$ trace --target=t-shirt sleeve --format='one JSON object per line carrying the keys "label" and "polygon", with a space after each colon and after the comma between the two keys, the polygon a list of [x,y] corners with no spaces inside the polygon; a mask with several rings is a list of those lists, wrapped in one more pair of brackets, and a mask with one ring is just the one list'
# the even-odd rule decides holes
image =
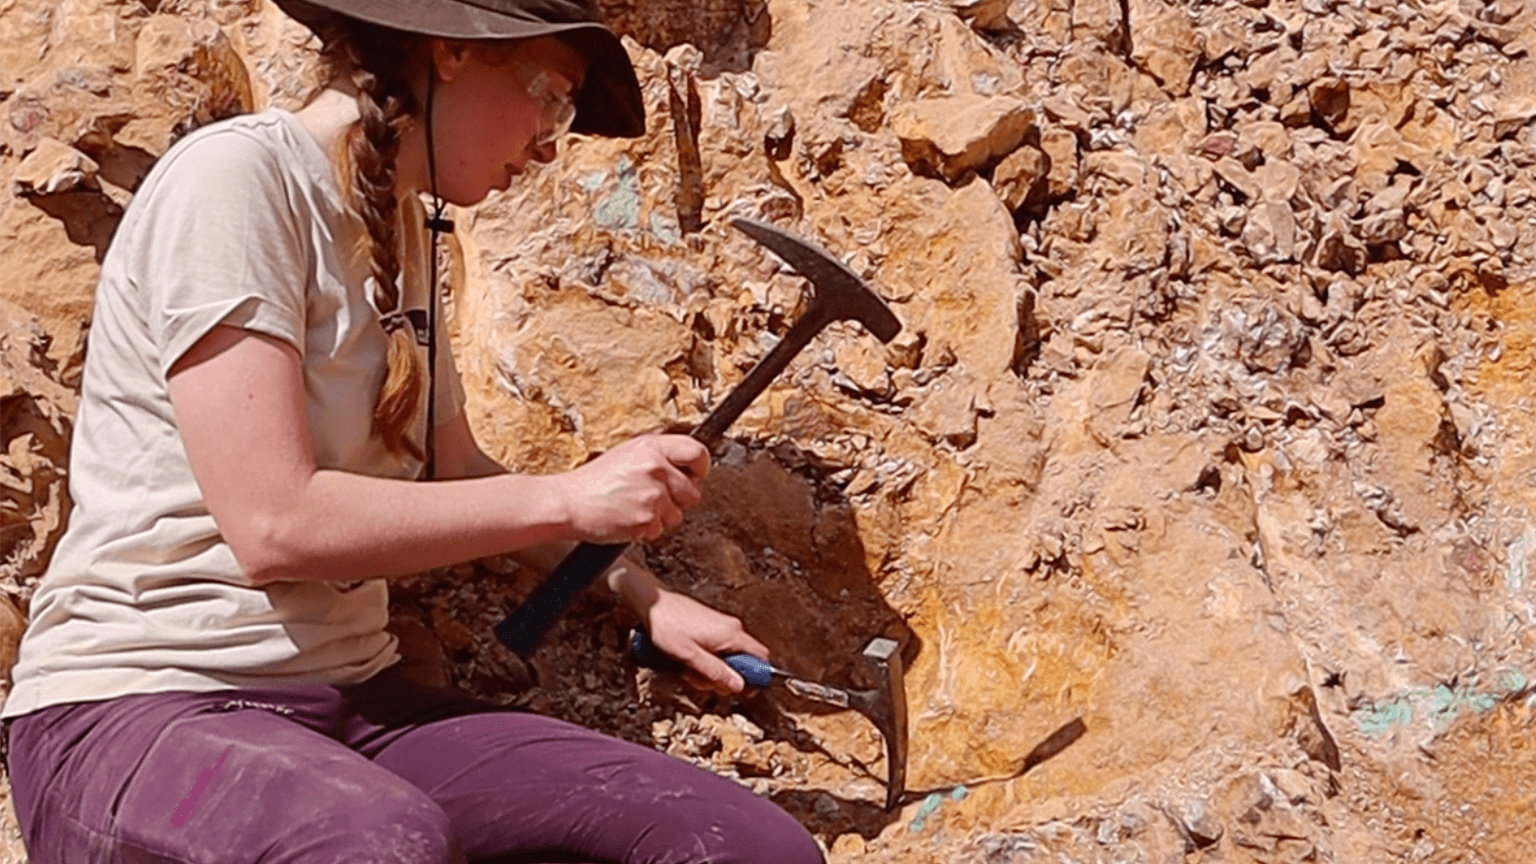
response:
{"label": "t-shirt sleeve", "polygon": [[307,282],[313,251],[307,247],[279,157],[262,143],[236,130],[208,134],[170,157],[135,228],[146,251],[137,277],[148,296],[149,329],[158,347],[160,372],[163,376],[190,347],[220,323],[280,338],[303,354]]}

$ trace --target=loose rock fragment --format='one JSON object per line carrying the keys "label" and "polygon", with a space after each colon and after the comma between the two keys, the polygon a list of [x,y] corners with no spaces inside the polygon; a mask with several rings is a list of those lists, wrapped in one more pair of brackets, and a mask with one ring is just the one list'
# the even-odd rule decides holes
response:
{"label": "loose rock fragment", "polygon": [[1046,197],[1051,163],[1048,157],[1040,150],[1032,146],[1024,145],[1010,154],[994,169],[993,185],[999,197],[1010,211],[1016,211],[1028,204],[1039,203]]}
{"label": "loose rock fragment", "polygon": [[13,180],[15,194],[22,196],[46,196],[81,188],[94,189],[99,188],[97,173],[99,166],[94,160],[75,149],[52,138],[43,138],[32,152],[17,167]]}
{"label": "loose rock fragment", "polygon": [[1035,124],[1034,114],[1022,101],[1009,97],[969,95],[927,99],[901,105],[891,113],[891,127],[900,140],[903,156],[914,172],[955,182],[968,172],[976,171],[995,162],[1018,147]]}

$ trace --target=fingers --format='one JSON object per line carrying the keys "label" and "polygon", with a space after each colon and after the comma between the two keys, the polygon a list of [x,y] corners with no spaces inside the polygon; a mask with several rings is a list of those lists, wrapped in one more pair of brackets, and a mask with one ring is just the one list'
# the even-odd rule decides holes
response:
{"label": "fingers", "polygon": [[654,518],[640,533],[644,540],[655,540],[664,532],[682,523],[683,512],[702,501],[703,490],[698,481],[708,472],[710,461],[708,449],[691,437],[679,435],[654,436],[657,453],[664,461],[654,468],[666,493],[656,497],[652,505]]}
{"label": "fingers", "polygon": [[655,514],[652,520],[640,529],[636,538],[647,542],[656,540],[669,529],[679,526],[683,519],[683,510],[672,501],[668,500],[658,500],[655,506]]}
{"label": "fingers", "polygon": [[691,508],[702,500],[703,490],[699,482],[708,472],[710,465],[710,456],[707,448],[689,436],[673,435],[659,435],[654,438],[658,453],[665,461],[658,469],[672,503],[682,509]]}
{"label": "fingers", "polygon": [[672,464],[683,471],[694,480],[701,480],[708,473],[711,463],[709,451],[703,444],[689,436],[672,434],[656,436],[660,443],[662,455]]}
{"label": "fingers", "polygon": [[700,608],[707,611],[709,625],[698,632],[697,641],[706,651],[716,655],[727,655],[737,653],[751,654],[766,661],[771,658],[769,648],[746,631],[740,618],[699,604]]}
{"label": "fingers", "polygon": [[719,656],[746,652],[767,661],[769,648],[745,631],[739,618],[712,608],[691,597],[659,588],[651,605],[642,613],[646,619],[646,627],[655,645],[683,663],[687,670],[684,677],[694,686],[722,693],[741,693],[745,687],[744,679]]}
{"label": "fingers", "polygon": [[666,531],[680,524],[685,510],[698,504],[704,495],[699,480],[709,469],[710,461],[707,447],[685,435],[644,435],[624,443],[572,473],[579,475],[571,487],[575,489],[572,522],[579,538],[593,542],[626,542],[655,540]]}
{"label": "fingers", "polygon": [[692,507],[702,501],[703,491],[699,484],[677,469],[673,468],[668,470],[664,478],[668,498],[666,502],[681,511]]}
{"label": "fingers", "polygon": [[745,630],[741,630],[720,649],[720,653],[749,653],[766,661],[770,659],[770,651],[768,647],[750,635]]}
{"label": "fingers", "polygon": [[684,678],[694,687],[711,690],[723,694],[739,694],[745,689],[745,682],[739,674],[720,658],[707,652],[700,652],[684,662],[690,667],[684,672]]}

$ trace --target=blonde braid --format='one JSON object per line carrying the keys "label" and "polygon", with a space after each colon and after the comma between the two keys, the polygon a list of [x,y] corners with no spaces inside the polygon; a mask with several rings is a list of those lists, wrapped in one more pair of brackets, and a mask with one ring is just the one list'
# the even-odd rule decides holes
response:
{"label": "blonde braid", "polygon": [[421,447],[410,435],[426,389],[425,370],[413,333],[400,308],[398,213],[395,184],[397,156],[402,132],[419,110],[407,80],[410,40],[408,35],[370,25],[349,21],[350,26],[327,39],[327,54],[346,71],[357,91],[360,120],[348,133],[347,156],[351,169],[348,193],[351,205],[367,232],[366,249],[374,282],[374,304],[384,321],[389,336],[386,374],[375,403],[372,428],[391,452],[424,458]]}

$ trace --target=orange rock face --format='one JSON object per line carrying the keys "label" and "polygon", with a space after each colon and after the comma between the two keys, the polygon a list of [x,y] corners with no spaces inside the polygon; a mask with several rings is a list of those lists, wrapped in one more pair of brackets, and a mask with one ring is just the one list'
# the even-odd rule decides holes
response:
{"label": "orange rock face", "polygon": [[[1525,861],[1530,844],[1532,676],[1536,676],[1531,376],[1536,363],[1533,8],[1527,3],[1108,2],[648,2],[604,5],[637,66],[649,113],[642,139],[566,141],[560,159],[457,219],[450,249],[451,329],[475,430],[488,452],[523,471],[563,471],[637,432],[697,424],[806,307],[806,282],[727,224],[736,215],[777,222],[831,250],[889,301],[905,331],[885,346],[851,323],[832,326],[730,430],[699,508],[644,555],[668,581],[742,618],[786,670],[843,688],[875,685],[859,653],[874,636],[902,643],[909,728],[907,792],[896,812],[884,812],[885,747],[866,719],[779,690],[723,701],[622,662],[626,615],[598,595],[583,598],[528,668],[496,646],[489,627],[531,590],[536,577],[498,559],[399,580],[393,616],[417,676],[586,723],[695,761],[772,797],[808,825],[838,862]],[[319,82],[307,33],[264,2],[108,3],[0,3],[0,563],[0,610],[22,610],[68,517],[67,452],[97,266],[140,177],[178,133],[232,111],[301,103]],[[24,861],[13,824],[0,829],[0,861]],[[0,650],[13,643],[22,619],[0,613]]]}

